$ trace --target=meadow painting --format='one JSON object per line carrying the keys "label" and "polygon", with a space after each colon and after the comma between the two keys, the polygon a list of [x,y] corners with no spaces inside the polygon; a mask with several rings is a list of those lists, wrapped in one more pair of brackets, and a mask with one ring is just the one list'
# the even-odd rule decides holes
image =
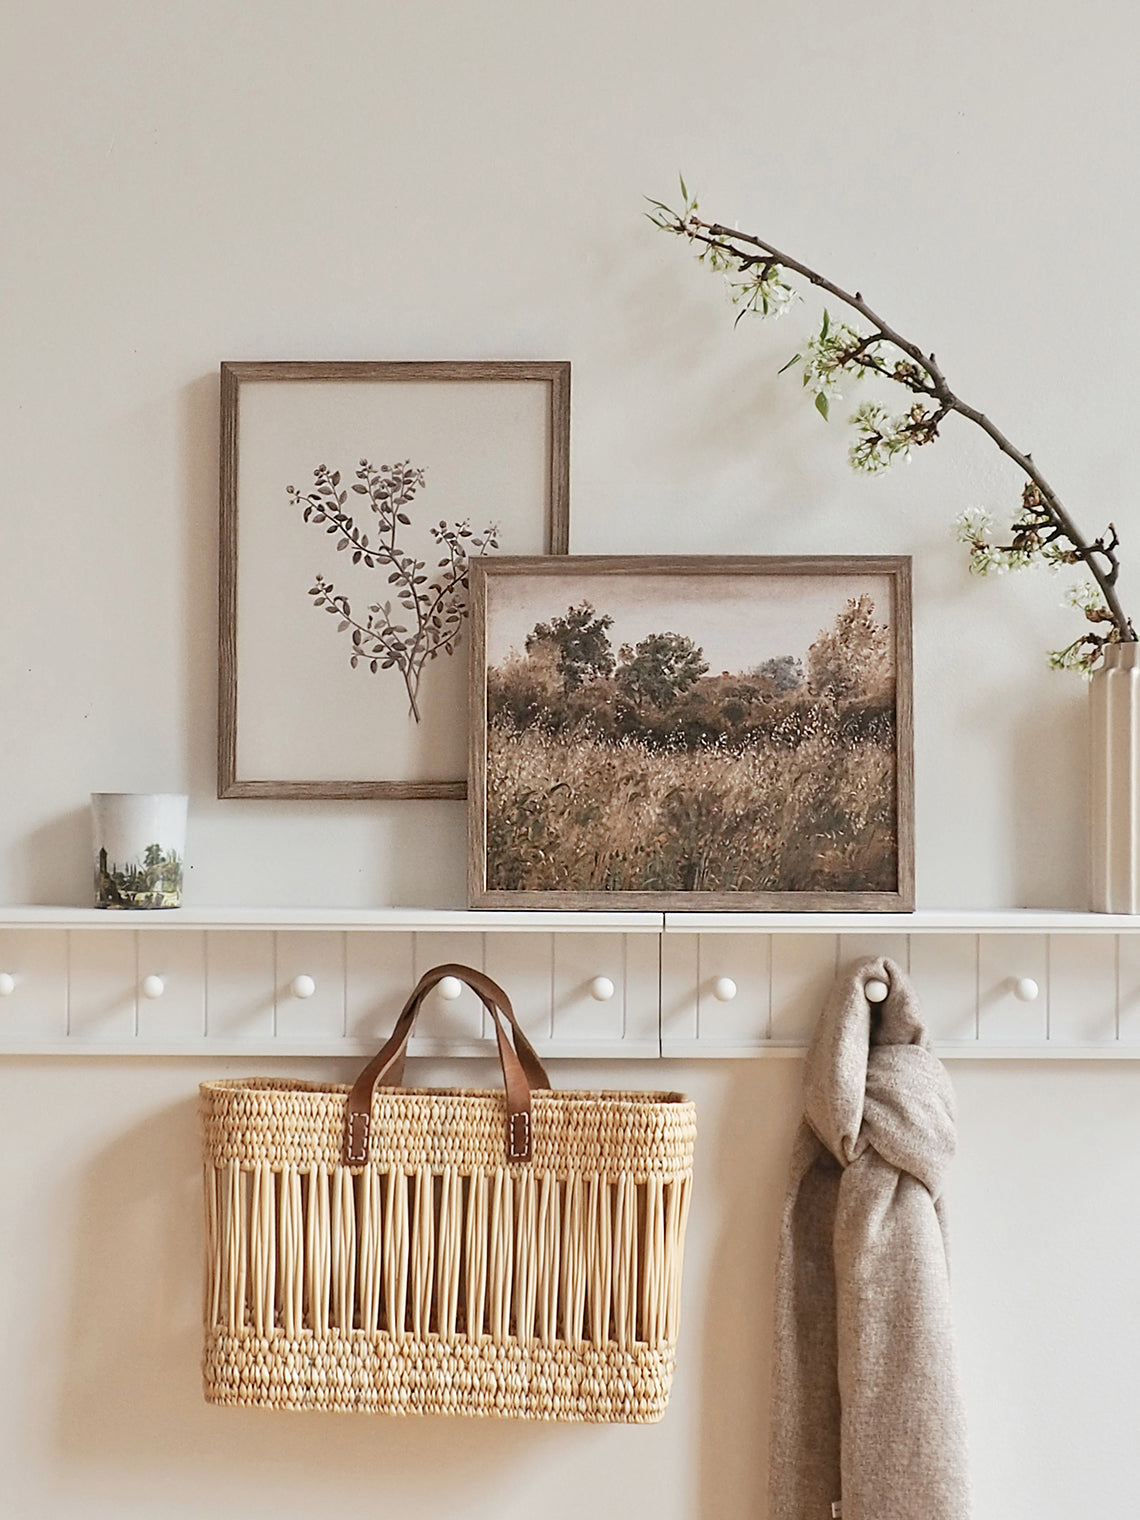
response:
{"label": "meadow painting", "polygon": [[499,560],[473,565],[472,844],[471,905],[905,909],[912,907],[909,560],[900,559],[703,558]]}

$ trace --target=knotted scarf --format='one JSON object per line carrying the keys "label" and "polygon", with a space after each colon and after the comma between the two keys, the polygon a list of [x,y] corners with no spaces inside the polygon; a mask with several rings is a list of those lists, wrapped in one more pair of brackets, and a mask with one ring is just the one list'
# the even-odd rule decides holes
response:
{"label": "knotted scarf", "polygon": [[[806,1059],[804,1120],[795,1143],[781,1230],[776,1292],[770,1520],[954,1520],[966,1520],[969,1511],[965,1432],[952,1330],[947,1253],[941,1193],[956,1141],[953,1093],[942,1065],[931,1052],[913,988],[893,961],[863,960],[836,983],[821,1016]],[[863,989],[872,978],[889,985],[886,1001],[872,1005]]]}

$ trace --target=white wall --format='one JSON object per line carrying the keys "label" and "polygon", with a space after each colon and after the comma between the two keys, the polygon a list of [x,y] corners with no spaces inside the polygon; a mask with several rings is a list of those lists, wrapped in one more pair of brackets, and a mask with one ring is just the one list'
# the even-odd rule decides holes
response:
{"label": "white wall", "polygon": [[[214,1409],[201,1400],[199,1370],[201,1284],[200,1187],[193,1095],[203,1076],[246,1071],[249,1065],[171,1061],[20,1060],[0,1072],[0,1514],[47,1520],[194,1520],[213,1513],[279,1520],[361,1512],[428,1520],[470,1517],[706,1520],[764,1514],[772,1259],[800,1067],[792,1061],[559,1065],[555,1079],[566,1085],[650,1086],[682,1081],[700,1105],[697,1187],[687,1255],[683,1332],[673,1398],[664,1422],[655,1427],[532,1427],[509,1422],[282,1414]],[[956,1311],[971,1427],[978,1520],[1059,1520],[1130,1513],[1140,1475],[1135,1366],[1140,1339],[1135,1263],[1140,1253],[1140,1215],[1133,1205],[1140,1134],[1136,1073],[1121,1066],[968,1064],[955,1067],[962,1141],[951,1190]],[[492,1084],[498,1071],[483,1062],[412,1072],[412,1077]],[[278,1064],[279,1071],[312,1075],[312,1066]]]}
{"label": "white wall", "polygon": [[[906,552],[915,555],[918,869],[921,904],[1084,906],[1084,692],[1047,672],[1043,653],[1077,632],[1052,579],[971,583],[948,526],[962,506],[1014,503],[1019,481],[962,425],[895,477],[866,481],[847,472],[842,428],[824,426],[777,368],[806,333],[814,307],[774,328],[732,323],[715,281],[641,217],[643,193],[669,198],[682,168],[709,212],[758,231],[852,286],[938,355],[955,386],[1031,450],[1091,533],[1113,517],[1126,543],[1125,596],[1137,596],[1140,532],[1131,442],[1140,318],[1130,284],[1136,235],[1137,23],[1128,4],[1009,0],[997,5],[664,4],[242,0],[46,0],[0,12],[0,332],[0,621],[0,901],[85,902],[88,888],[86,794],[105,788],[191,791],[195,902],[460,903],[463,815],[459,805],[220,803],[213,798],[217,362],[222,358],[567,357],[574,363],[572,546],[579,551]],[[771,1227],[796,1103],[794,1066],[676,1068],[668,1079],[702,1096],[703,1176],[677,1403],[659,1432],[549,1431],[223,1415],[196,1402],[196,1243],[189,1064],[9,1063],[0,1069],[5,1480],[27,1516],[197,1515],[228,1497],[252,1515],[316,1513],[392,1494],[391,1514],[657,1512],[671,1520],[760,1512]],[[1112,1513],[1136,1493],[1134,1362],[1140,1349],[1131,1285],[1140,1071],[959,1067],[964,1152],[954,1179],[957,1287],[983,1518]]]}

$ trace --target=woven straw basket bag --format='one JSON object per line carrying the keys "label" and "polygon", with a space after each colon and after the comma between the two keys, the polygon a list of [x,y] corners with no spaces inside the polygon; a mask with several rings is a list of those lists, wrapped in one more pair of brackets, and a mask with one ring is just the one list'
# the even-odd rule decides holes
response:
{"label": "woven straw basket bag", "polygon": [[[695,1130],[695,1105],[673,1093],[554,1092],[501,987],[471,968],[443,964],[422,976],[383,1048],[351,1088],[288,1080],[211,1081],[201,1084],[207,1238],[204,1377],[206,1399],[224,1405],[405,1414],[462,1414],[550,1420],[653,1422],[665,1412],[674,1365]],[[445,976],[459,977],[479,995],[495,1025],[504,1091],[401,1089],[405,1049],[423,998]]]}

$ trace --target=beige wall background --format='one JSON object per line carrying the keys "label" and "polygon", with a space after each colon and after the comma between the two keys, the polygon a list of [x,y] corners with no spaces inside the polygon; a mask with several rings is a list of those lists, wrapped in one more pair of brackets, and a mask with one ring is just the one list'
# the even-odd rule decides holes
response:
{"label": "beige wall background", "polygon": [[[187,789],[192,795],[190,898],[198,903],[459,904],[464,821],[460,805],[224,803],[213,799],[217,366],[222,358],[568,358],[573,362],[572,547],[580,552],[905,552],[915,556],[918,891],[923,906],[1085,906],[1083,687],[1047,671],[1043,654],[1079,631],[1055,578],[971,582],[949,524],[962,507],[1015,505],[1020,482],[964,425],[886,479],[852,477],[842,427],[823,424],[779,366],[802,343],[816,308],[737,329],[716,281],[641,217],[643,194],[669,199],[682,169],[709,213],[758,231],[862,293],[938,356],[956,388],[1033,453],[1091,534],[1114,518],[1126,543],[1125,598],[1137,599],[1140,529],[1132,441],[1140,312],[1134,299],[1137,19],[1123,0],[1070,10],[1048,0],[920,9],[891,0],[854,5],[491,0],[305,5],[289,0],[47,0],[0,7],[0,324],[5,362],[0,372],[0,901],[86,902],[88,792]],[[195,1063],[12,1061],[0,1064],[0,1472],[12,1514],[41,1517],[325,1514],[364,1504],[401,1517],[656,1514],[670,1520],[762,1513],[768,1300],[774,1221],[796,1105],[796,1063],[675,1065],[668,1078],[702,1100],[701,1175],[676,1402],[659,1430],[566,1430],[225,1414],[202,1406],[197,1393],[198,1217],[192,1115]],[[1135,1497],[1137,1176],[1140,1070],[1095,1064],[959,1066],[963,1153],[953,1180],[958,1311],[973,1426],[980,1520],[1121,1512]],[[558,1070],[565,1081],[659,1083],[660,1067]]]}

